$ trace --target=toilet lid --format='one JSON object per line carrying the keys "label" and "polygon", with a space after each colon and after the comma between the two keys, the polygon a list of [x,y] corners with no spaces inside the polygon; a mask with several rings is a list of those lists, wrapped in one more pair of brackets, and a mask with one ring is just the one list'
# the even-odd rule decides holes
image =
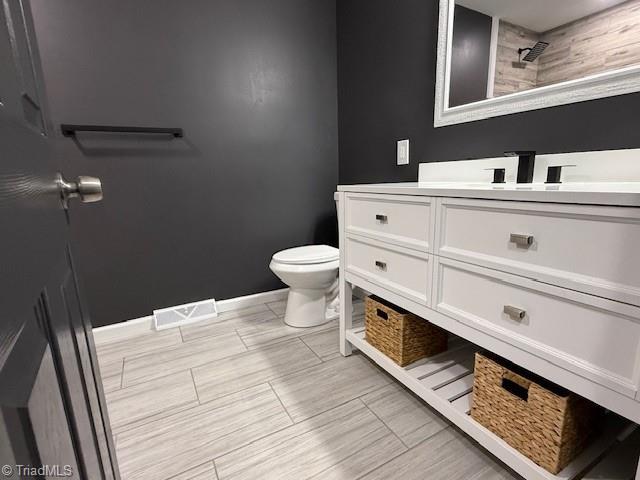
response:
{"label": "toilet lid", "polygon": [[308,246],[296,247],[278,252],[273,257],[274,261],[285,264],[316,264],[339,260],[339,249],[325,245],[310,245]]}

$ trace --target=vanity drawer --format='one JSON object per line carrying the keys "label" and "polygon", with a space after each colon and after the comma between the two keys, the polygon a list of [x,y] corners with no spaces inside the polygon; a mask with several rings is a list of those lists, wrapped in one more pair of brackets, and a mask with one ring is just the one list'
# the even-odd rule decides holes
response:
{"label": "vanity drawer", "polygon": [[447,199],[441,201],[436,238],[436,254],[536,279],[541,281],[635,305],[640,305],[640,255],[635,254],[640,243],[640,208],[565,205],[524,202]]}
{"label": "vanity drawer", "polygon": [[426,252],[431,251],[435,217],[433,213],[434,205],[431,198],[418,196],[390,195],[360,194],[351,193],[346,195],[346,228],[348,232]]}
{"label": "vanity drawer", "polygon": [[640,308],[553,286],[517,276],[444,258],[437,258],[436,283],[438,287],[435,302],[436,310],[459,321],[545,359],[552,363],[633,398],[636,394],[640,377]]}
{"label": "vanity drawer", "polygon": [[399,295],[426,306],[430,305],[431,295],[432,263],[433,255],[400,247],[391,247],[381,242],[373,240],[362,240],[347,236],[346,243],[346,270],[360,276],[371,282],[388,289]]}

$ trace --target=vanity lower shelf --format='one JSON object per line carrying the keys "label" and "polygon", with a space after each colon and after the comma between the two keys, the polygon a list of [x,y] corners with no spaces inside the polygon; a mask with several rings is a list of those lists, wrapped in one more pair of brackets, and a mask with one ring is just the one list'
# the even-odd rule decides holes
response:
{"label": "vanity lower shelf", "polygon": [[364,328],[354,328],[346,331],[346,339],[355,347],[394,377],[490,452],[528,480],[558,480],[606,478],[612,480],[627,480],[634,477],[640,446],[640,430],[635,424],[614,415],[602,435],[575,460],[557,475],[551,474],[531,461],[494,434],[473,420],[469,414],[472,400],[474,354],[481,348],[462,339],[453,340],[448,351],[442,354],[416,362],[405,367],[400,367],[366,341]]}

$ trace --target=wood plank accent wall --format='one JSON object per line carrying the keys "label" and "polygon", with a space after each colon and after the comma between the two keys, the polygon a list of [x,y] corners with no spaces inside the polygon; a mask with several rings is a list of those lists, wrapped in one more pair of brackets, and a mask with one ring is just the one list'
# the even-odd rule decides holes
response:
{"label": "wood plank accent wall", "polygon": [[[631,0],[547,32],[537,33],[504,21],[500,22],[494,94],[498,96],[579,78],[598,73],[640,63],[640,0]],[[550,42],[549,46],[536,62],[527,63],[526,69],[513,68],[512,63],[518,59],[517,49],[532,46],[539,40]]]}
{"label": "wood plank accent wall", "polygon": [[587,17],[542,34],[541,39],[551,44],[539,58],[537,86],[542,86],[582,77],[635,64],[640,63],[640,0],[630,0],[599,13]]}

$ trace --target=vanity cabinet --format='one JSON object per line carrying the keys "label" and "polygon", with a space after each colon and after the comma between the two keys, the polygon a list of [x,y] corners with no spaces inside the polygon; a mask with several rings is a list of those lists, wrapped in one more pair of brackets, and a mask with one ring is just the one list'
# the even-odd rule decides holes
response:
{"label": "vanity cabinet", "polygon": [[[512,199],[483,198],[482,190],[477,192],[477,198],[461,198],[460,191],[414,187],[409,194],[400,195],[382,185],[339,187],[340,258],[341,318],[341,352],[347,356],[355,346],[527,479],[573,478],[618,443],[637,441],[626,421],[640,422],[640,256],[635,253],[640,241],[640,209],[633,206],[597,205],[555,202],[553,192],[541,192],[538,201],[531,201],[531,192],[527,192],[527,201],[521,201],[515,191]],[[490,350],[617,413],[626,420],[610,426],[594,446],[557,476],[541,469],[469,418],[473,380],[473,354],[480,349]],[[400,368],[365,342],[363,329],[351,327],[351,292],[356,286],[386,299],[452,332],[456,336],[446,354]]]}

